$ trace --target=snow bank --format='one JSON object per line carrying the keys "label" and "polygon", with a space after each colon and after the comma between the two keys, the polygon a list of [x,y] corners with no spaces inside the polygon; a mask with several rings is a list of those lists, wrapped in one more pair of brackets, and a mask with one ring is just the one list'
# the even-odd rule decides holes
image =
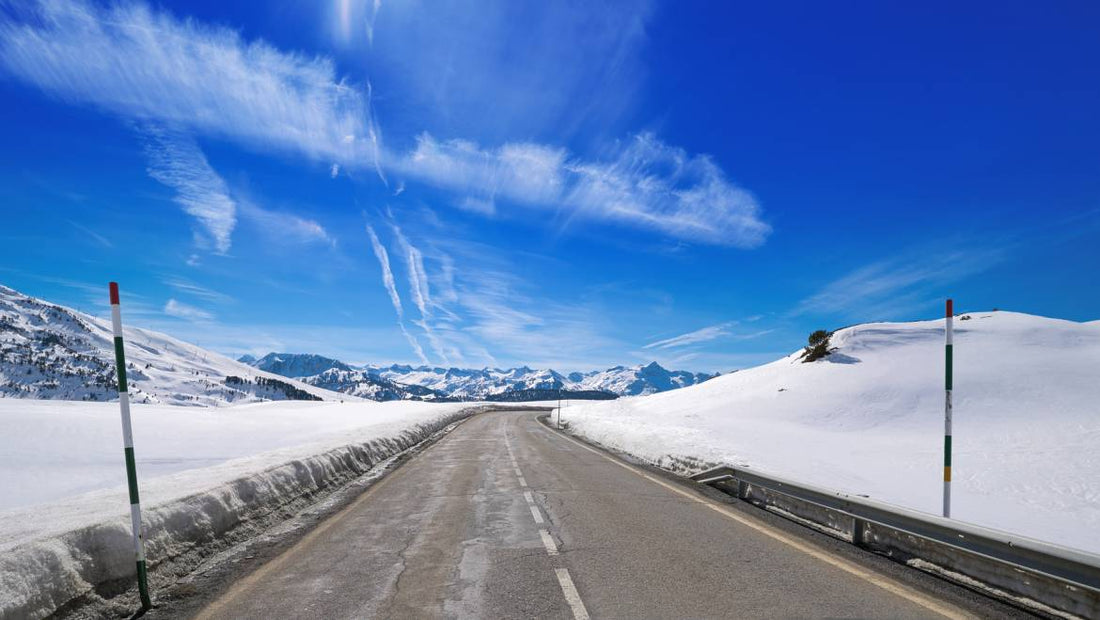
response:
{"label": "snow bank", "polygon": [[[943,395],[943,320],[926,322],[868,324],[840,330],[831,339],[837,351],[820,362],[802,364],[797,353],[772,363],[717,378],[700,385],[658,395],[567,407],[562,416],[578,434],[674,469],[686,462],[730,463],[934,513],[940,512],[942,491]],[[1100,322],[1078,323],[1007,312],[972,313],[969,320],[956,320],[954,402],[953,517],[963,520],[1094,552],[1100,552],[1100,414]]]}
{"label": "snow bank", "polygon": [[[466,404],[277,402],[226,408],[203,409],[138,405],[133,408],[135,442],[143,505],[147,555],[153,568],[163,561],[215,541],[237,527],[305,504],[319,492],[361,475],[380,461],[410,447],[462,416]],[[0,486],[5,490],[0,518],[0,618],[43,617],[68,602],[118,580],[131,578],[134,570],[117,404],[0,400]]]}

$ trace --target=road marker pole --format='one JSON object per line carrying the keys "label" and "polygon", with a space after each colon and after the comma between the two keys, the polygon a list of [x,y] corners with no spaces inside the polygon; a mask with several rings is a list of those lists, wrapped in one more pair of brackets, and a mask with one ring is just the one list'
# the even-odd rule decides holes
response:
{"label": "road marker pole", "polygon": [[124,444],[124,452],[127,474],[131,514],[131,519],[139,592],[143,611],[152,608],[149,592],[142,528],[134,451],[123,339],[118,284],[112,281],[109,285],[113,332],[118,381],[118,389]]}
{"label": "road marker pole", "polygon": [[561,392],[559,388],[558,408],[557,415],[558,421],[557,428],[560,429],[561,427]]}
{"label": "road marker pole", "polygon": [[952,435],[952,422],[953,406],[952,401],[953,379],[953,303],[952,299],[947,299],[945,317],[945,420],[943,488],[943,517],[950,517],[951,485]]}

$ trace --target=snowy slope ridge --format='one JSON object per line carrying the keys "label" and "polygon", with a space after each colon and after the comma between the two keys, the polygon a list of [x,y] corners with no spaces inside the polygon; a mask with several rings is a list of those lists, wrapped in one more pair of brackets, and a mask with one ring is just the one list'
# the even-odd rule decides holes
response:
{"label": "snowy slope ridge", "polygon": [[[134,420],[147,556],[156,583],[158,567],[174,574],[192,569],[203,559],[228,545],[253,536],[470,413],[457,404],[279,402],[220,408],[191,409],[161,405],[135,405]],[[0,437],[4,500],[46,499],[46,504],[22,505],[0,512],[0,618],[42,618],[79,597],[96,600],[95,589],[120,579],[132,582],[134,569],[125,482],[118,443],[117,407],[109,403],[0,400],[0,425],[11,431]],[[65,494],[65,485],[97,489],[80,495]],[[43,490],[63,493],[58,497],[42,497]],[[14,472],[8,460],[27,465]]]}
{"label": "snowy slope ridge", "polygon": [[[115,389],[113,339],[110,323],[83,313],[27,296],[0,285],[0,397],[104,401],[118,398]],[[257,369],[160,333],[127,326],[124,331],[131,398],[133,402],[204,406],[276,400],[336,400],[348,397]]]}
{"label": "snowy slope ridge", "polygon": [[[571,406],[562,415],[584,437],[672,468],[684,462],[730,463],[934,513],[940,512],[943,432],[944,320],[934,321],[866,324],[840,330],[832,336],[833,353],[819,362],[801,363],[801,351],[769,364],[719,377],[701,385],[642,398]],[[1100,322],[1081,323],[1008,312],[984,312],[955,317],[953,518],[1095,552],[1100,550],[1100,462],[1096,447],[1100,434]]]}

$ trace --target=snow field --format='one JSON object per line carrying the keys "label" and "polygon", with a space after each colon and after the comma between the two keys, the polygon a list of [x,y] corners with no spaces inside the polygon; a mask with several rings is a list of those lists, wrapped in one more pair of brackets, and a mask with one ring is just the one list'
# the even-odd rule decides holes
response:
{"label": "snow field", "polygon": [[[837,351],[820,362],[802,364],[798,353],[766,365],[722,376],[700,385],[651,396],[567,407],[562,414],[573,430],[590,439],[659,464],[682,469],[682,462],[731,463],[939,515],[942,498],[943,418],[943,320],[923,322],[866,324],[838,331],[831,340]],[[1100,552],[1100,374],[1100,322],[1078,323],[1007,312],[972,313],[969,320],[956,319],[954,358],[954,435],[952,513],[954,518],[1092,552]]]}

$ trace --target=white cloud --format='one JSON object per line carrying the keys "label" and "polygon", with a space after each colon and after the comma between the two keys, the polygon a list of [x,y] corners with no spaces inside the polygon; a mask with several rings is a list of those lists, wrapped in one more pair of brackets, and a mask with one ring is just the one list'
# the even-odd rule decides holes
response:
{"label": "white cloud", "polygon": [[854,313],[862,319],[892,318],[925,301],[945,286],[988,269],[1005,259],[1006,253],[1001,249],[977,247],[972,243],[960,243],[955,246],[968,248],[963,250],[955,250],[937,246],[908,251],[900,255],[875,262],[855,270],[823,287],[820,291],[802,300],[791,313],[795,316],[809,314]]}
{"label": "white cloud", "polygon": [[403,322],[399,320],[398,325],[402,334],[410,345],[421,364],[428,365],[429,361],[424,353],[423,349],[415,337],[408,332]]}
{"label": "white cloud", "polygon": [[69,224],[81,232],[87,237],[93,240],[103,247],[106,248],[113,248],[114,246],[112,242],[102,235],[81,224],[71,220],[67,220]]}
{"label": "white cloud", "polygon": [[198,238],[210,242],[218,253],[226,254],[231,247],[232,235],[238,223],[238,214],[256,226],[266,235],[281,241],[297,243],[321,243],[334,246],[336,242],[319,222],[288,213],[264,209],[248,199],[240,200],[233,196],[226,182],[211,166],[193,138],[183,132],[170,130],[154,125],[144,127],[143,135],[147,138],[145,151],[149,162],[148,172],[151,177],[176,191],[175,201],[189,214],[196,218],[206,234]]}
{"label": "white cloud", "polygon": [[[645,76],[644,50],[647,23],[656,15],[654,0],[622,0],[618,2],[515,2],[511,0],[447,0],[386,2],[381,11],[371,12],[370,0],[352,0],[350,16],[356,27],[348,29],[360,43],[358,53],[369,54],[375,81],[387,84],[387,97],[426,116],[425,127],[448,126],[455,136],[476,136],[497,142],[513,136],[560,135],[567,141],[579,134],[622,131],[619,126],[631,108]],[[359,20],[371,16],[377,20],[372,42],[358,34]]]}
{"label": "white cloud", "polygon": [[562,210],[570,216],[611,222],[652,230],[685,241],[748,248],[761,245],[770,233],[771,227],[760,219],[760,206],[751,194],[730,182],[712,159],[704,155],[690,155],[682,149],[665,144],[651,134],[641,134],[611,150],[605,160],[584,160],[573,157],[564,149],[529,143],[508,143],[497,149],[484,149],[471,142],[459,140],[438,141],[425,133],[418,138],[416,148],[402,156],[389,156],[384,159],[399,171],[464,195],[461,207],[488,215],[494,213],[496,196],[530,207]]}
{"label": "white cloud", "polygon": [[736,323],[732,322],[727,322],[703,328],[674,337],[653,342],[644,346],[643,349],[665,349],[679,347],[706,342],[731,335],[730,328]]}
{"label": "white cloud", "polygon": [[32,0],[0,13],[0,68],[63,100],[90,105],[138,122],[151,121],[236,141],[264,153],[273,149],[299,153],[312,158],[344,162],[369,159],[369,110],[363,93],[337,78],[332,60],[279,51],[260,40],[246,41],[234,30],[178,19],[169,13],[135,2],[101,5],[78,0]]}
{"label": "white cloud", "polygon": [[[390,169],[458,192],[461,206],[489,215],[498,211],[498,197],[523,205],[563,211],[568,216],[608,221],[653,230],[685,241],[750,248],[762,244],[770,231],[753,196],[729,181],[712,159],[664,144],[651,134],[640,134],[598,159],[579,159],[560,147],[526,142],[507,142],[490,150],[464,140],[439,141],[423,133],[411,153],[387,153],[371,109],[371,86],[355,89],[337,76],[333,60],[280,51],[260,40],[247,41],[235,30],[182,19],[139,2],[103,5],[80,0],[32,0],[0,13],[0,69],[65,101],[93,106],[145,126],[168,127],[180,135],[220,137],[260,152],[290,152],[356,169],[372,166],[384,184]],[[413,83],[443,69],[458,78],[443,80],[445,89],[461,86],[463,106],[476,104],[482,114],[486,97],[529,116],[532,110],[547,111],[546,121],[568,124],[578,113],[575,96],[549,101],[572,91],[589,92],[598,84],[605,96],[634,63],[652,7],[645,0],[628,12],[634,16],[624,28],[619,10],[592,8],[577,12],[533,5],[527,9],[540,16],[538,32],[524,34],[545,44],[515,46],[481,34],[511,34],[511,3],[487,4],[478,13],[483,20],[456,28],[454,18],[470,14],[462,5],[441,6],[429,16],[407,7],[386,7],[397,28],[411,29],[398,48],[424,47],[423,60],[455,48],[466,37],[491,42],[484,55],[465,49],[450,68],[439,63],[412,62],[431,68],[407,77]],[[233,223],[227,198],[219,204],[181,196],[187,210],[203,221],[217,251],[227,252]],[[380,5],[340,0],[341,23],[374,23]],[[542,65],[571,67],[569,76],[558,76],[569,88],[549,92],[541,78],[529,83]],[[515,48],[535,55],[520,63],[512,55]],[[390,40],[379,52],[383,59],[395,51]],[[495,108],[492,126],[508,127]],[[498,102],[501,86],[514,100]],[[562,31],[570,34],[570,45],[561,45]],[[597,56],[604,60],[589,68],[587,60]],[[581,106],[588,113],[598,96]],[[502,80],[520,67],[524,74]],[[424,84],[441,85],[437,75]]]}
{"label": "white cloud", "polygon": [[149,162],[148,172],[151,177],[176,191],[174,201],[182,207],[185,212],[196,218],[217,252],[223,254],[229,251],[231,244],[231,235],[236,223],[236,204],[229,196],[229,191],[223,179],[211,168],[204,155],[195,142],[187,135],[150,125],[145,131],[148,138],[145,149]]}
{"label": "white cloud", "polygon": [[390,225],[393,231],[398,244],[405,255],[409,286],[413,299],[420,313],[421,319],[415,322],[423,331],[436,355],[446,364],[450,363],[449,358],[443,345],[432,326],[432,304],[429,281],[424,265],[423,253],[410,243],[397,225]]}
{"label": "white cloud", "polygon": [[388,253],[372,227],[368,225],[366,229],[371,243],[372,249],[381,267],[384,285],[396,313],[398,325],[402,334],[413,350],[421,364],[429,364],[421,346],[416,338],[410,334],[404,324],[403,309],[393,274]]}
{"label": "white cloud", "polygon": [[340,169],[340,165],[336,163],[333,163],[330,168],[330,178],[334,179],[339,175]]}
{"label": "white cloud", "polygon": [[335,240],[322,225],[314,220],[288,213],[260,208],[254,203],[248,200],[244,200],[239,203],[241,216],[259,227],[266,235],[280,240],[298,243],[321,243],[331,246],[335,246]]}
{"label": "white cloud", "polygon": [[199,285],[182,278],[171,277],[164,280],[165,284],[179,292],[197,297],[209,302],[225,304],[226,303],[233,303],[235,300],[230,296]]}
{"label": "white cloud", "polygon": [[191,321],[207,321],[213,319],[212,314],[199,308],[180,302],[173,298],[169,299],[164,308],[164,313],[170,316]]}
{"label": "white cloud", "polygon": [[390,297],[393,306],[399,320],[403,319],[403,310],[399,294],[396,288],[388,253],[386,249],[382,244],[371,226],[367,226],[367,232],[371,242],[372,249],[381,267],[384,285]]}

